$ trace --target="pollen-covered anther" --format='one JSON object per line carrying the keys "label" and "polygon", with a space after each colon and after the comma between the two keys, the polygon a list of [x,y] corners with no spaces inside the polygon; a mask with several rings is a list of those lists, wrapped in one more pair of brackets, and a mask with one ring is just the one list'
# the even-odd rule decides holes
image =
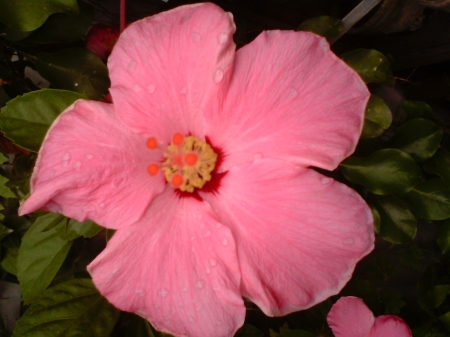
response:
{"label": "pollen-covered anther", "polygon": [[174,186],[185,192],[194,192],[195,188],[202,188],[206,182],[211,180],[211,174],[215,167],[217,159],[217,155],[213,150],[210,145],[193,136],[184,136],[178,133],[173,136],[171,144],[167,147],[167,151],[164,151],[164,156],[166,159],[162,165],[162,169],[165,173],[166,180]]}

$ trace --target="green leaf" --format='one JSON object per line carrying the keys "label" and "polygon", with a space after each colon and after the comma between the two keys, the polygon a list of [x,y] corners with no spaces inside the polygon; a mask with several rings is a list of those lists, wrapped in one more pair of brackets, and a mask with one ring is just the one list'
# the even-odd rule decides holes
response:
{"label": "green leaf", "polygon": [[372,205],[369,204],[369,205],[371,209],[374,220],[374,226],[376,235],[377,234],[379,234],[381,223],[381,218],[379,213],[376,207]]}
{"label": "green leaf", "polygon": [[1,224],[0,225],[0,241],[2,240],[11,233],[13,232],[13,230]]}
{"label": "green leaf", "polygon": [[74,91],[87,96],[92,99],[99,99],[107,93],[110,85],[107,67],[97,55],[83,48],[69,48],[56,53],[39,53],[37,56],[36,67],[41,76],[51,82],[53,86],[59,89],[64,89]]}
{"label": "green leaf", "polygon": [[43,25],[22,41],[21,43],[39,44],[60,43],[68,43],[80,39],[87,31],[94,17],[94,11],[92,6],[85,2],[78,0],[78,6],[81,14],[75,16],[63,13],[58,13],[51,15]]}
{"label": "green leaf", "polygon": [[340,57],[351,67],[357,72],[366,83],[380,83],[385,82],[389,73],[390,69],[390,63],[388,59],[382,54],[376,50],[362,49],[356,49],[356,50],[343,54]]}
{"label": "green leaf", "polygon": [[400,150],[392,149],[385,149],[374,152],[367,157],[349,157],[340,164],[340,168],[345,177],[351,182],[363,185],[367,189],[373,193],[381,195],[396,193],[405,193],[412,189],[422,178],[422,172],[410,155]]}
{"label": "green leaf", "polygon": [[11,191],[9,187],[5,186],[8,181],[9,180],[5,177],[0,175],[0,196],[4,197],[5,198],[17,198],[17,196]]}
{"label": "green leaf", "polygon": [[421,101],[406,100],[401,103],[401,107],[407,114],[407,120],[409,120],[417,118],[422,118],[434,121],[435,120],[433,114],[431,107],[426,103]]}
{"label": "green leaf", "polygon": [[13,234],[9,235],[2,240],[2,246],[6,248],[6,255],[3,259],[1,263],[2,268],[12,275],[17,275],[17,260],[19,248],[21,243],[20,238],[16,233],[11,233]]}
{"label": "green leaf", "polygon": [[58,232],[61,238],[65,240],[73,240],[81,236],[88,238],[92,237],[99,233],[103,228],[99,226],[90,220],[85,221],[81,223],[74,219],[70,219],[65,225],[58,227]]}
{"label": "green leaf", "polygon": [[446,190],[443,180],[438,178],[432,180],[421,182],[417,185],[409,192],[402,197],[410,204],[419,217],[429,220],[444,220],[450,217],[450,190]]}
{"label": "green leaf", "polygon": [[342,29],[342,21],[336,18],[328,16],[318,16],[320,17],[315,17],[305,20],[297,29],[297,31],[307,31],[312,32],[321,36],[328,37],[335,37],[339,35]]}
{"label": "green leaf", "polygon": [[408,243],[416,236],[417,228],[417,222],[415,217],[408,205],[403,201],[396,197],[391,195],[385,196],[377,196],[375,197],[377,209],[380,215],[381,222],[379,235],[387,241],[395,244]]}
{"label": "green leaf", "polygon": [[390,110],[384,100],[377,96],[372,94],[368,102],[365,113],[365,117],[364,126],[361,137],[364,138],[372,138],[380,136],[392,123],[392,115]]}
{"label": "green leaf", "polygon": [[56,13],[61,13],[78,14],[78,8],[76,0],[0,0],[0,20],[8,26],[16,30],[23,31],[31,31],[36,29],[42,25],[51,14]]}
{"label": "green leaf", "polygon": [[264,335],[260,330],[253,326],[248,324],[244,324],[236,333],[234,337],[263,337]]}
{"label": "green leaf", "polygon": [[421,118],[415,118],[402,125],[397,131],[392,139],[388,142],[387,146],[397,148],[409,154],[414,158],[416,162],[422,162],[432,157],[439,147],[441,141],[443,136],[443,130],[435,123],[429,120]]}
{"label": "green leaf", "polygon": [[31,151],[38,152],[41,144],[50,126],[60,113],[78,99],[85,97],[83,95],[68,91],[49,89],[42,89],[44,90],[35,91],[16,98],[8,102],[6,107],[2,109],[0,116],[0,126],[6,137],[10,139],[16,144]]}
{"label": "green leaf", "polygon": [[[29,303],[36,299],[47,287],[51,282],[64,261],[70,249],[72,242],[67,240],[61,239],[58,232],[58,227],[65,225],[65,218],[58,214],[51,213],[37,218],[33,225],[25,234],[22,239],[22,243],[19,252],[17,264],[17,276],[20,283],[23,301]],[[59,225],[47,231],[43,230],[52,222],[56,221],[59,219]]]}
{"label": "green leaf", "polygon": [[126,330],[124,336],[141,337],[156,337],[153,331],[151,326],[147,320],[135,315],[133,316],[128,328]]}
{"label": "green leaf", "polygon": [[57,285],[45,291],[41,297],[33,303],[25,313],[19,320],[13,334],[13,337],[53,337],[72,336],[95,337],[108,337],[118,318],[120,312],[115,308],[103,297],[98,292],[90,279],[73,279]]}
{"label": "green leaf", "polygon": [[447,312],[447,313],[438,317],[439,321],[445,326],[446,331],[450,333],[450,312]]}
{"label": "green leaf", "polygon": [[436,151],[433,157],[432,157],[427,161],[423,164],[423,169],[427,172],[439,175],[443,180],[447,189],[450,190],[450,153],[441,148]]}
{"label": "green leaf", "polygon": [[449,252],[450,252],[450,220],[446,220],[440,224],[439,231],[438,240],[437,238],[437,243],[441,250],[443,255]]}

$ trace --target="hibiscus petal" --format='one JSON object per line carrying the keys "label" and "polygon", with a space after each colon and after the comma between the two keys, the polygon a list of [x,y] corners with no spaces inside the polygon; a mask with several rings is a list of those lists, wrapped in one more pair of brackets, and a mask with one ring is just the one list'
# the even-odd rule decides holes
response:
{"label": "hibiscus petal", "polygon": [[251,161],[255,155],[274,158],[286,159],[304,166],[314,166],[330,170],[336,168],[339,163],[353,152],[358,141],[363,123],[364,111],[369,95],[367,88],[359,76],[332,53],[326,40],[311,33],[283,31],[270,31],[262,33],[252,42],[236,52],[235,64],[229,90],[222,110],[206,110],[207,127],[205,132],[214,146],[222,149],[224,153],[223,170],[238,164]]}
{"label": "hibiscus petal", "polygon": [[117,231],[104,250],[88,267],[97,288],[110,302],[121,310],[135,312],[150,321],[155,328],[178,336],[207,337],[215,336],[220,337],[231,336],[244,323],[245,309],[239,292],[240,276],[234,241],[229,229],[217,222],[215,214],[206,203],[190,197],[179,198],[169,186],[164,193],[156,198],[143,219],[134,225]]}
{"label": "hibiscus petal", "polygon": [[161,152],[149,150],[146,146],[146,139],[129,131],[125,126],[118,121],[112,105],[93,101],[79,100],[70,107],[54,122],[41,147],[31,180],[31,195],[20,208],[21,215],[43,208],[53,212],[58,212],[81,221],[91,219],[104,227],[119,228],[129,225],[139,219],[147,209],[152,199],[164,189],[165,181],[163,174],[152,177],[146,172],[149,164],[162,160]]}
{"label": "hibiscus petal", "polygon": [[174,133],[192,134],[199,137],[204,135],[204,111],[210,110],[218,102],[217,98],[227,86],[231,66],[234,58],[235,47],[232,37],[235,28],[231,14],[226,13],[214,4],[206,3],[180,7],[142,20],[132,24],[125,30],[115,46],[108,63],[112,85],[110,91],[120,119],[134,130],[149,136],[159,136],[165,142],[170,140]]}
{"label": "hibiscus petal", "polygon": [[[332,307],[327,317],[327,321],[335,336],[336,337],[369,337],[375,318],[370,310],[360,298],[352,297],[342,297]],[[382,337],[387,337],[392,335],[385,335]]]}
{"label": "hibiscus petal", "polygon": [[376,318],[372,331],[369,337],[411,337],[412,335],[411,331],[405,322],[397,316],[386,315],[384,316],[380,316]]}
{"label": "hibiscus petal", "polygon": [[216,193],[201,193],[202,197],[209,202],[218,215],[220,221],[231,229],[236,241],[242,276],[241,291],[243,295],[253,301],[268,315],[282,315],[298,310],[308,308],[339,292],[351,276],[356,262],[372,250],[374,242],[373,221],[370,209],[358,194],[346,186],[309,169],[298,167],[283,161],[271,159],[257,159],[252,163],[233,167],[222,178],[220,187]]}

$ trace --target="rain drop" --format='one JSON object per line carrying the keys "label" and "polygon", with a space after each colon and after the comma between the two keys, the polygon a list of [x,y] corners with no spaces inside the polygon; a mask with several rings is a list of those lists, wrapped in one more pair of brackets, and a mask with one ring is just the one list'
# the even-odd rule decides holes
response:
{"label": "rain drop", "polygon": [[223,239],[221,243],[223,244],[221,245],[227,246],[228,244],[228,240],[227,239]]}
{"label": "rain drop", "polygon": [[148,318],[148,316],[146,312],[142,311],[137,311],[136,314],[146,319]]}
{"label": "rain drop", "polygon": [[191,316],[189,316],[188,319],[188,321],[192,323],[193,322],[195,322],[195,319]]}
{"label": "rain drop", "polygon": [[103,203],[100,203],[99,207],[102,208],[106,207],[104,206],[106,205],[102,202]]}
{"label": "rain drop", "polygon": [[198,289],[202,289],[203,288],[205,283],[204,282],[203,280],[200,280],[195,283],[195,287]]}
{"label": "rain drop", "polygon": [[207,275],[208,274],[212,273],[211,272],[211,271],[208,267],[206,270]]}
{"label": "rain drop", "polygon": [[132,73],[132,71],[133,73],[136,67],[136,62],[134,60],[130,60],[130,62],[129,62],[127,67],[128,71]]}
{"label": "rain drop", "polygon": [[94,155],[89,153],[85,155],[85,158],[89,160],[92,160],[94,157]]}
{"label": "rain drop", "polygon": [[219,44],[225,44],[228,40],[228,35],[224,33],[218,35],[218,40]]}
{"label": "rain drop", "polygon": [[192,33],[192,38],[194,42],[199,42],[201,41],[201,37],[200,34],[199,34],[195,32]]}
{"label": "rain drop", "polygon": [[161,310],[160,306],[156,305],[155,306],[155,310],[158,312],[162,311]]}
{"label": "rain drop", "polygon": [[82,164],[81,161],[76,161],[73,165],[74,168],[77,169],[81,168]]}
{"label": "rain drop", "polygon": [[147,91],[149,93],[153,93],[155,92],[156,86],[154,84],[150,84],[149,86],[148,84]]}
{"label": "rain drop", "polygon": [[345,238],[347,239],[343,240],[343,244],[346,245],[352,245],[354,243],[354,239],[352,238]]}
{"label": "rain drop", "polygon": [[54,178],[55,174],[55,171],[54,170],[50,170],[48,175],[49,179],[50,179]]}
{"label": "rain drop", "polygon": [[164,288],[162,288],[158,291],[158,295],[161,297],[166,297],[168,294],[168,290]]}
{"label": "rain drop", "polygon": [[210,266],[215,267],[217,264],[217,260],[215,259],[210,259],[209,262]]}
{"label": "rain drop", "polygon": [[145,291],[143,289],[139,288],[135,290],[137,296],[139,297],[143,297],[145,295]]}
{"label": "rain drop", "polygon": [[139,86],[141,85],[135,84],[133,86],[133,91],[137,93],[138,92],[139,92],[143,89]]}
{"label": "rain drop", "polygon": [[187,94],[187,88],[185,87],[183,87],[180,92],[180,94],[185,95]]}
{"label": "rain drop", "polygon": [[187,292],[187,288],[185,286],[182,290],[183,292]]}
{"label": "rain drop", "polygon": [[211,231],[207,231],[205,234],[205,237],[210,237],[211,235]]}
{"label": "rain drop", "polygon": [[217,229],[221,229],[222,228],[222,224],[221,223],[217,223],[216,226]]}
{"label": "rain drop", "polygon": [[293,99],[294,98],[298,95],[298,91],[294,88],[291,88],[289,94],[289,98]]}
{"label": "rain drop", "polygon": [[216,69],[213,76],[213,79],[215,83],[220,83],[222,81],[224,74],[224,72],[220,69]]}
{"label": "rain drop", "polygon": [[323,185],[326,185],[330,183],[331,183],[332,179],[333,178],[323,177],[320,179],[320,183]]}
{"label": "rain drop", "polygon": [[222,326],[222,322],[220,321],[216,321],[216,325],[218,326]]}
{"label": "rain drop", "polygon": [[64,161],[68,161],[72,158],[71,157],[70,153],[67,152],[66,151],[62,157],[62,160]]}
{"label": "rain drop", "polygon": [[254,160],[260,159],[263,158],[263,154],[261,153],[256,153],[254,156]]}

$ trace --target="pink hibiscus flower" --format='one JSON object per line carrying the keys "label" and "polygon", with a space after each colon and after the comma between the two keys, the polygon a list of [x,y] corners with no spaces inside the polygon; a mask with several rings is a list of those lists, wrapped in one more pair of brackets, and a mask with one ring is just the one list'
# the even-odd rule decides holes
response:
{"label": "pink hibiscus flower", "polygon": [[51,128],[42,146],[32,178],[32,194],[19,210],[24,214],[43,208],[80,220],[91,219],[100,225],[117,231],[104,251],[87,267],[97,288],[116,307],[145,317],[158,329],[178,336],[211,337],[231,336],[244,322],[245,308],[242,296],[254,301],[267,315],[282,315],[310,307],[339,292],[350,278],[356,263],[373,249],[373,219],[369,208],[359,195],[346,186],[316,172],[310,166],[331,170],[353,152],[361,131],[365,106],[370,94],[359,76],[332,53],[326,40],[313,34],[288,31],[265,31],[251,43],[236,52],[232,37],[235,27],[230,14],[210,2],[180,7],[142,20],[129,26],[120,37],[109,59],[113,104],[80,100],[63,112]]}
{"label": "pink hibiscus flower", "polygon": [[327,317],[328,323],[336,337],[412,337],[411,331],[405,322],[397,316],[385,315],[375,318],[373,314],[360,298],[352,297],[342,297],[332,307]]}

